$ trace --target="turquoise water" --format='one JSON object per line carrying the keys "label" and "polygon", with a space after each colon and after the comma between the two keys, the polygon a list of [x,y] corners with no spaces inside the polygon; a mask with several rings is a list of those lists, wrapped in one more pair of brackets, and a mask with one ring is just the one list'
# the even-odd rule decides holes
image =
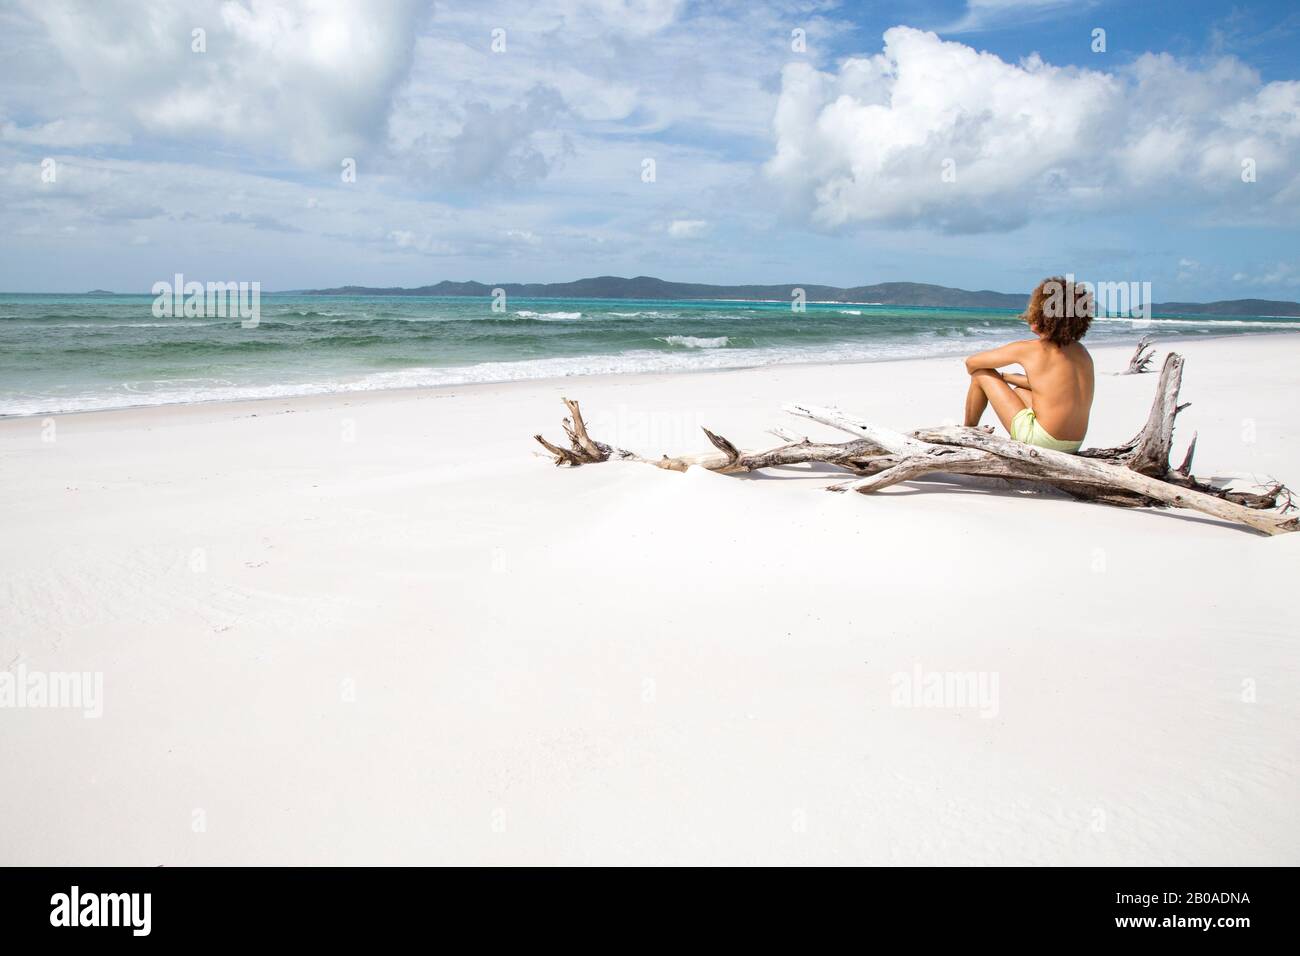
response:
{"label": "turquoise water", "polygon": [[[722,369],[796,362],[873,361],[969,352],[1024,335],[1024,326],[1011,311],[913,308],[864,304],[809,304],[801,315],[784,302],[510,299],[506,313],[493,313],[489,299],[423,297],[262,295],[260,326],[246,330],[236,318],[154,318],[152,296],[4,295],[0,295],[0,415],[38,414],[142,405],[503,381],[597,373]],[[1126,319],[1098,319],[1086,341],[1090,344],[1134,342],[1144,332],[1177,337],[1300,330],[1300,320],[1271,318],[1158,317],[1145,323]]]}

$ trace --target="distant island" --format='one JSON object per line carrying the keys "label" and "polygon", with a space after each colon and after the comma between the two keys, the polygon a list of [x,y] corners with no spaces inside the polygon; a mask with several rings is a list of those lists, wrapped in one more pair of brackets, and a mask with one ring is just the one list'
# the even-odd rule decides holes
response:
{"label": "distant island", "polygon": [[113,296],[117,293],[108,290],[96,289],[85,293],[86,295],[101,296]]}
{"label": "distant island", "polygon": [[[1024,309],[1029,293],[1006,293],[987,290],[973,291],[923,283],[893,282],[847,288],[813,284],[745,285],[719,285],[673,282],[649,276],[634,277],[602,276],[561,283],[495,283],[441,281],[437,284],[413,288],[347,286],[329,289],[299,290],[296,294],[326,296],[360,295],[490,297],[494,288],[502,288],[507,296],[525,298],[559,298],[697,300],[717,299],[790,301],[794,289],[802,288],[808,302],[855,303],[940,308]],[[1275,300],[1242,299],[1204,303],[1176,302],[1154,303],[1152,311],[1167,314],[1189,314],[1300,317],[1300,302]]]}

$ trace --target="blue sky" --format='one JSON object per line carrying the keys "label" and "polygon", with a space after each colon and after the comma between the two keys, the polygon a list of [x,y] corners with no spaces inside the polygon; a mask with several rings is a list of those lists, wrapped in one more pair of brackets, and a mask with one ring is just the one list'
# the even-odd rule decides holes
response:
{"label": "blue sky", "polygon": [[[1289,2],[1234,3],[1019,0],[929,0],[912,3],[689,3],[670,0],[444,3],[403,0],[197,0],[175,3],[20,0],[0,6],[0,289],[8,291],[141,291],[179,271],[194,279],[260,281],[266,290],[357,284],[415,286],[443,280],[560,281],[598,274],[649,274],[683,281],[860,284],[896,280],[1024,292],[1046,273],[1071,272],[1096,281],[1151,281],[1155,299],[1300,298],[1300,8]],[[356,161],[355,182],[341,176],[347,159]]]}

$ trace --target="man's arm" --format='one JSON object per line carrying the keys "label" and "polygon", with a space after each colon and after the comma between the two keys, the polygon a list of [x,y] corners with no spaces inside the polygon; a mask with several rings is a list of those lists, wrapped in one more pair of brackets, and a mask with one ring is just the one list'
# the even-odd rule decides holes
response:
{"label": "man's arm", "polygon": [[997,348],[972,355],[965,360],[965,365],[969,374],[981,369],[997,369],[1005,366],[1017,364],[1023,365],[1023,359],[1027,356],[1028,348],[1035,343],[1026,341],[1017,341]]}
{"label": "man's arm", "polygon": [[1028,378],[1024,374],[1016,373],[1002,373],[1002,377],[1007,383],[1020,389],[1028,391],[1032,390]]}

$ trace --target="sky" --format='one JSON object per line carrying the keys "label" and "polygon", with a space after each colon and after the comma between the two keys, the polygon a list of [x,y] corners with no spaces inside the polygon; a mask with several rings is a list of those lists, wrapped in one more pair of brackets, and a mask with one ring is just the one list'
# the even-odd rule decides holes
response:
{"label": "sky", "polygon": [[1022,293],[1048,274],[1070,273],[1094,281],[1151,281],[1154,301],[1300,298],[1300,7],[1291,1],[1241,3],[1090,0],[928,0],[874,3],[582,0],[431,3],[414,0],[101,0],[0,0],[0,291],[146,291],[158,280],[259,281],[265,291],[356,285],[413,287],[449,280],[541,282],[610,274],[717,283],[820,283],[849,286],[899,280]]}

